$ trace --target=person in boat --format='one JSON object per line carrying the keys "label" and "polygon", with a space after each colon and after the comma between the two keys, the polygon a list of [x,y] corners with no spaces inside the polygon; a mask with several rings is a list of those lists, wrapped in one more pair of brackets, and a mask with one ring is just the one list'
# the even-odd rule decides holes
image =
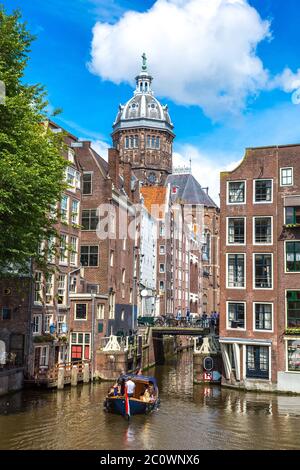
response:
{"label": "person in boat", "polygon": [[129,378],[127,378],[126,383],[125,385],[127,390],[127,394],[129,398],[134,396],[135,387],[135,383]]}
{"label": "person in boat", "polygon": [[125,388],[126,384],[125,382],[125,378],[122,378],[121,381],[120,388],[120,392],[121,396],[124,396],[125,394]]}
{"label": "person in boat", "polygon": [[118,383],[116,382],[110,389],[108,393],[108,396],[118,396],[120,393],[120,387]]}

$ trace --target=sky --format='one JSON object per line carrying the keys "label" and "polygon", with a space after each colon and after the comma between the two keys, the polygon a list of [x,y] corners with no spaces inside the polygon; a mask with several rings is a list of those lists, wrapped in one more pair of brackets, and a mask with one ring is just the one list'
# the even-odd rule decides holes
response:
{"label": "sky", "polygon": [[95,148],[105,159],[111,140],[112,124],[116,116],[119,104],[123,104],[132,96],[135,77],[140,70],[142,52],[147,54],[149,72],[154,76],[153,91],[163,104],[168,104],[171,117],[175,127],[174,165],[184,165],[192,158],[192,172],[203,187],[209,186],[210,195],[219,203],[219,171],[233,169],[242,158],[246,147],[300,143],[300,106],[297,98],[300,85],[300,31],[299,26],[300,2],[293,0],[73,0],[0,0],[9,12],[18,7],[31,32],[36,35],[24,80],[28,83],[42,83],[48,91],[49,109],[62,108],[62,113],[54,119],[57,123],[80,138],[91,140]]}

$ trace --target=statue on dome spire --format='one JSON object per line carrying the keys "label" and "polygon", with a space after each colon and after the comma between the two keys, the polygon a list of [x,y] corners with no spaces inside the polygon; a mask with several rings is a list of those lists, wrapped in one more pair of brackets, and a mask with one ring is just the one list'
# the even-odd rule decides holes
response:
{"label": "statue on dome spire", "polygon": [[145,72],[147,71],[147,58],[145,52],[144,52],[141,57],[142,57],[142,71]]}

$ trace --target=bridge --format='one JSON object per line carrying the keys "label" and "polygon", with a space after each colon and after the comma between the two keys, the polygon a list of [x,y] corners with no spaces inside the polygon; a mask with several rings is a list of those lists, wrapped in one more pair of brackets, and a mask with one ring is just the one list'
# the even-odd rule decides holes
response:
{"label": "bridge", "polygon": [[152,336],[172,335],[179,336],[179,335],[184,336],[200,336],[207,335],[211,333],[211,331],[210,327],[190,326],[161,326],[157,327],[155,326],[151,328],[152,330]]}

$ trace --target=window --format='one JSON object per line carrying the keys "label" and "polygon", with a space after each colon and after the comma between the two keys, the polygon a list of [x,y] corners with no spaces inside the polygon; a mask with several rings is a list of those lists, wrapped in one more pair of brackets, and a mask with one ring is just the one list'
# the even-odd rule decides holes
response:
{"label": "window", "polygon": [[159,290],[163,292],[164,292],[165,288],[165,284],[164,281],[160,281],[159,284]]}
{"label": "window", "polygon": [[254,243],[257,244],[272,244],[272,217],[254,217]]}
{"label": "window", "polygon": [[66,303],[66,298],[65,300],[66,292],[66,275],[59,275],[58,280],[58,304],[65,305]]}
{"label": "window", "polygon": [[67,235],[63,234],[62,234],[60,236],[60,264],[67,264],[68,259],[67,250]]}
{"label": "window", "polygon": [[75,155],[74,150],[73,150],[69,148],[68,149],[68,160],[72,163],[74,164],[75,162]]}
{"label": "window", "polygon": [[46,279],[46,304],[53,304],[53,300],[54,274],[48,273],[47,273],[45,277]]}
{"label": "window", "polygon": [[165,264],[161,263],[159,265],[159,272],[161,273],[165,273]]}
{"label": "window", "polygon": [[10,320],[11,318],[11,309],[7,307],[2,307],[2,320]]}
{"label": "window", "polygon": [[94,267],[98,266],[98,246],[81,246],[81,265],[83,266],[87,266]]}
{"label": "window", "polygon": [[300,206],[296,207],[286,207],[285,210],[285,224],[287,225],[291,225],[300,224]]}
{"label": "window", "polygon": [[227,288],[245,288],[245,254],[228,254],[227,265]]}
{"label": "window", "polygon": [[260,303],[254,303],[255,321],[255,330],[272,330],[272,322],[273,324],[272,317],[272,304]]}
{"label": "window", "polygon": [[87,304],[76,304],[75,307],[75,320],[87,320]]}
{"label": "window", "polygon": [[291,167],[289,168],[281,168],[280,171],[280,181],[281,186],[292,186],[293,184],[293,168]]}
{"label": "window", "polygon": [[272,254],[254,254],[254,276],[255,288],[266,289],[272,289]]}
{"label": "window", "polygon": [[53,323],[53,315],[45,315],[45,324],[44,329],[45,333],[49,333],[50,331],[50,325],[54,324]]}
{"label": "window", "polygon": [[123,242],[122,249],[125,250],[126,250],[127,241],[125,237],[123,240]]}
{"label": "window", "polygon": [[35,274],[34,293],[34,303],[41,303],[42,299],[42,273],[40,272],[36,272]]}
{"label": "window", "polygon": [[300,241],[287,241],[285,244],[286,266],[286,272],[300,272]]}
{"label": "window", "polygon": [[76,293],[77,289],[77,277],[78,276],[74,275],[70,277],[69,292],[72,293]]}
{"label": "window", "polygon": [[110,266],[113,267],[114,265],[114,251],[111,251],[110,254]]}
{"label": "window", "polygon": [[97,307],[97,319],[99,320],[103,320],[104,318],[105,307],[104,304],[98,304]]}
{"label": "window", "polygon": [[79,201],[77,200],[72,200],[72,211],[71,218],[72,224],[78,224],[79,222]]}
{"label": "window", "polygon": [[40,336],[42,329],[42,315],[38,314],[34,314],[36,315],[33,315],[33,334],[37,335],[38,333]]}
{"label": "window", "polygon": [[256,378],[269,379],[269,348],[262,346],[246,346],[246,378]]}
{"label": "window", "polygon": [[300,291],[287,291],[286,295],[287,311],[287,328],[300,328]]}
{"label": "window", "polygon": [[132,303],[133,299],[133,294],[132,296],[133,292],[131,287],[130,289],[129,302]]}
{"label": "window", "polygon": [[70,250],[71,248],[70,257],[70,264],[74,266],[78,265],[77,264],[77,252],[78,254],[77,245],[78,241],[77,237],[75,237],[71,236],[70,241]]}
{"label": "window", "polygon": [[92,209],[82,210],[82,219],[81,224],[83,228],[81,229],[84,230],[96,230],[97,228],[98,222],[99,220],[97,214],[97,210]]}
{"label": "window", "polygon": [[164,255],[165,253],[165,245],[160,245],[159,249],[159,253],[160,255]]}
{"label": "window", "polygon": [[92,194],[92,173],[90,172],[84,172],[83,175],[83,195],[88,195]]}
{"label": "window", "polygon": [[129,136],[126,136],[125,139],[125,147],[126,149],[131,148],[138,148],[138,141],[139,143],[138,135],[133,135]]}
{"label": "window", "polygon": [[40,351],[40,361],[39,365],[42,367],[47,367],[48,365],[49,351],[49,347],[47,346],[41,346],[43,347],[39,347]]}
{"label": "window", "polygon": [[56,240],[53,234],[49,237],[48,244],[48,255],[47,259],[48,263],[55,263],[56,247]]}
{"label": "window", "polygon": [[227,306],[227,310],[228,326],[230,328],[245,329],[245,303],[241,302],[240,303],[234,302],[228,302]]}
{"label": "window", "polygon": [[61,201],[61,221],[67,223],[68,221],[68,200],[69,200],[68,196],[64,195],[63,194]]}
{"label": "window", "polygon": [[73,191],[77,189],[76,188],[80,189],[80,173],[72,167],[68,167],[66,171],[66,177],[67,183],[69,187],[68,189]]}
{"label": "window", "polygon": [[126,273],[125,269],[122,269],[122,283],[124,284],[125,283],[125,279]]}
{"label": "window", "polygon": [[72,333],[71,338],[71,361],[74,362],[78,362],[84,360],[89,360],[90,358],[90,341],[91,333]]}
{"label": "window", "polygon": [[146,146],[148,148],[155,149],[159,149],[160,147],[160,137],[157,137],[153,135],[147,135]]}
{"label": "window", "polygon": [[235,181],[232,181],[228,182],[228,203],[231,204],[237,204],[245,203],[245,181],[241,181],[233,182]]}
{"label": "window", "polygon": [[245,218],[228,218],[228,244],[245,244]]}
{"label": "window", "polygon": [[114,319],[115,317],[115,293],[111,293],[109,297],[109,319]]}
{"label": "window", "polygon": [[121,311],[121,319],[120,317],[121,321],[124,321],[125,317],[125,311],[123,308]]}
{"label": "window", "polygon": [[61,334],[66,332],[66,315],[61,315],[60,313],[57,318],[57,330],[58,334]]}
{"label": "window", "polygon": [[255,180],[254,183],[255,190],[254,191],[254,201],[255,203],[268,202],[272,202],[272,180]]}
{"label": "window", "polygon": [[288,371],[293,371],[300,372],[300,339],[296,340],[291,340],[287,341],[287,353]]}
{"label": "window", "polygon": [[160,237],[164,237],[165,235],[165,225],[162,223],[160,223],[159,232]]}

